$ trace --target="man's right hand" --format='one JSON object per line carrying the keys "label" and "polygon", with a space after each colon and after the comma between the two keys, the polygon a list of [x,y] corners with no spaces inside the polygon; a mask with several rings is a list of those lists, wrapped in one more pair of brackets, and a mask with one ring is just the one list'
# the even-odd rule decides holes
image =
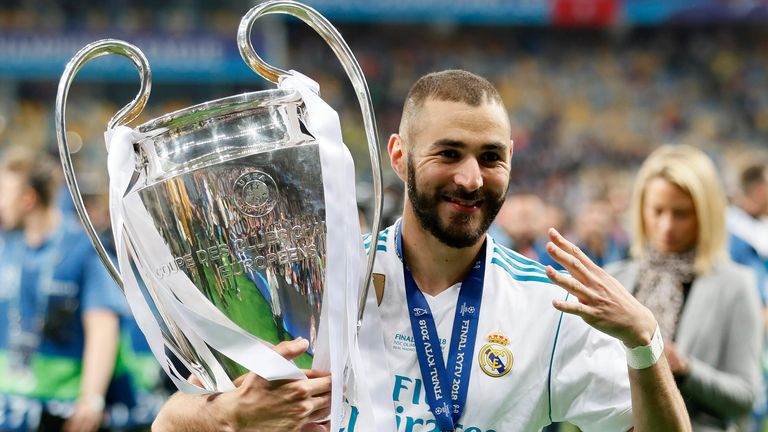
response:
{"label": "man's right hand", "polygon": [[[330,373],[306,370],[307,380],[289,380],[267,381],[255,374],[249,373],[235,380],[237,390],[213,395],[200,396],[177,393],[168,401],[159,414],[152,428],[153,432],[192,431],[236,431],[240,432],[283,431],[318,432],[328,430],[327,422],[322,424],[317,423],[327,418],[330,412],[331,398],[331,378]],[[306,352],[309,343],[302,338],[278,344],[274,349],[289,361]]]}
{"label": "man's right hand", "polygon": [[[267,381],[253,373],[249,373],[235,380],[238,390],[219,396],[226,399],[223,413],[235,431],[324,431],[328,429],[316,423],[328,417],[331,403],[331,373],[305,370],[308,380],[287,380]],[[288,360],[292,360],[305,352],[308,346],[308,341],[304,339],[283,342],[275,346],[275,350]]]}

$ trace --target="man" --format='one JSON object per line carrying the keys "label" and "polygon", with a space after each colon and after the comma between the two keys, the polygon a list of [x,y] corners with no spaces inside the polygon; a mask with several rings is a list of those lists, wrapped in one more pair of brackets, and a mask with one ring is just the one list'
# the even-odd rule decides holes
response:
{"label": "man", "polygon": [[56,204],[56,192],[59,188],[58,165],[46,155],[26,149],[8,149],[0,164],[0,255],[0,386],[0,430],[92,432],[100,428],[104,416],[106,392],[114,370],[119,337],[118,311],[124,307],[119,291],[104,269],[79,225],[63,216]]}
{"label": "man", "polygon": [[502,206],[494,222],[489,228],[489,232],[498,242],[535,261],[540,261],[546,254],[543,238],[548,227],[546,223],[546,206],[539,196],[531,193],[523,193],[509,196]]}
{"label": "man", "polygon": [[764,306],[768,303],[768,249],[766,245],[768,241],[768,225],[760,219],[768,215],[768,165],[761,163],[753,163],[741,169],[738,180],[738,189],[735,194],[732,205],[727,209],[727,222],[729,234],[729,243],[730,255],[734,261],[752,267],[757,276],[759,293]]}
{"label": "man", "polygon": [[596,198],[588,201],[582,206],[574,223],[573,242],[577,244],[594,263],[601,267],[613,262],[627,258],[628,244],[622,244],[615,233],[616,217],[613,207],[608,200],[600,198]]}
{"label": "man", "polygon": [[[768,326],[768,247],[768,223],[760,219],[768,215],[768,165],[760,162],[753,162],[744,166],[739,170],[736,190],[726,214],[727,227],[729,232],[729,253],[733,261],[750,267],[756,276],[758,292],[762,305],[764,326]],[[754,406],[751,431],[761,431],[768,415],[768,409],[765,390]],[[764,364],[763,369],[764,382],[768,377],[768,372]],[[764,357],[767,352],[764,347]]]}
{"label": "man", "polygon": [[[656,320],[621,286],[552,229],[547,251],[574,276],[558,273],[499,246],[485,233],[503,202],[508,185],[512,150],[509,121],[498,92],[484,79],[464,71],[447,71],[423,76],[408,93],[399,132],[390,138],[388,148],[392,168],[407,186],[403,219],[378,235],[376,272],[383,283],[374,283],[387,357],[366,367],[388,368],[393,377],[393,410],[399,431],[536,431],[553,421],[572,421],[586,430],[690,431],[686,410],[660,349]],[[179,394],[163,409],[153,430],[188,430],[174,426],[185,420],[189,430],[231,429],[236,430],[324,430],[311,422],[327,414],[327,376],[300,382],[271,384],[247,374],[236,391],[209,399]],[[347,410],[344,432],[369,431],[371,426],[355,420],[355,407]],[[278,348],[295,356],[299,344],[286,344]],[[367,313],[363,326],[376,326]],[[621,342],[634,354],[625,358]]]}

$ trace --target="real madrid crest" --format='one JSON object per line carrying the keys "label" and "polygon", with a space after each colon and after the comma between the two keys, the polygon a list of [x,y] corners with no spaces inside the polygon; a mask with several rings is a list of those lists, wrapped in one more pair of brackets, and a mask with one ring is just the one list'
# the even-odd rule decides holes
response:
{"label": "real madrid crest", "polygon": [[514,359],[512,353],[506,346],[509,342],[508,338],[500,333],[496,332],[492,332],[487,337],[488,343],[481,347],[478,356],[478,361],[481,368],[486,374],[492,377],[500,377],[506,375],[512,368]]}

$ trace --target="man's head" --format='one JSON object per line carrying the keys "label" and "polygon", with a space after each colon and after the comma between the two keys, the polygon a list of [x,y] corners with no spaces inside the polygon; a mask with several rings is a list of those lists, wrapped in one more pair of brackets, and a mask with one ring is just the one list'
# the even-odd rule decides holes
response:
{"label": "man's head", "polygon": [[496,223],[501,227],[514,243],[516,248],[524,248],[531,247],[537,238],[545,234],[546,226],[544,225],[546,216],[546,208],[544,203],[538,195],[531,193],[514,194],[507,198],[503,206],[496,219]]}
{"label": "man's head", "polygon": [[741,170],[739,174],[739,191],[736,201],[737,205],[754,217],[768,216],[768,165],[761,163],[750,163]]}
{"label": "man's head", "polygon": [[36,210],[52,208],[55,204],[56,195],[59,185],[59,166],[44,152],[40,151],[36,152],[26,148],[17,147],[8,149],[0,162],[0,223],[4,229],[18,229],[23,228],[24,216]]}
{"label": "man's head", "polygon": [[418,134],[424,121],[420,116],[424,111],[425,103],[429,100],[463,103],[472,107],[477,107],[484,104],[495,104],[504,110],[507,125],[509,128],[509,120],[501,97],[496,88],[484,78],[463,70],[446,70],[446,71],[430,73],[417,80],[409,91],[404,104],[399,130],[399,134],[407,140],[413,135]]}
{"label": "man's head", "polygon": [[480,241],[504,201],[509,179],[509,171],[512,148],[509,119],[498,92],[486,79],[464,71],[451,70],[426,75],[416,82],[406,98],[399,133],[392,136],[389,142],[390,159],[395,172],[407,184],[405,216],[413,215],[421,227],[446,245],[457,248],[469,247]]}

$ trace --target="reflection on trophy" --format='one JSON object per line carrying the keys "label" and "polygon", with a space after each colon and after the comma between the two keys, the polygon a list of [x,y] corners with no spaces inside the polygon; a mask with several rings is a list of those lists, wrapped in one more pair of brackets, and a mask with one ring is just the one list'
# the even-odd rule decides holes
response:
{"label": "reflection on trophy", "polygon": [[[250,43],[250,27],[262,14],[283,13],[299,17],[323,36],[338,56],[358,93],[367,130],[376,198],[373,229],[378,232],[381,197],[378,145],[368,89],[359,66],[336,30],[313,9],[291,1],[272,1],[255,6],[243,19],[237,37],[242,56],[253,70],[276,84],[281,79],[280,89],[243,94],[196,105],[149,121],[133,129],[124,126],[140,114],[149,96],[151,78],[147,60],[138,48],[120,40],[102,40],[86,46],[68,63],[60,83],[56,109],[57,132],[66,178],[80,216],[103,261],[126,293],[133,311],[160,362],[173,377],[164,353],[172,352],[199,378],[209,392],[232,389],[232,380],[250,369],[270,379],[302,376],[300,370],[273,353],[269,345],[299,337],[310,340],[310,349],[295,362],[298,367],[309,368],[320,355],[326,368],[346,371],[348,356],[334,354],[334,346],[353,342],[343,330],[359,325],[374,256],[371,251],[366,268],[349,267],[362,253],[357,223],[353,176],[349,154],[331,149],[326,112],[315,93],[307,94],[302,79],[262,62]],[[75,74],[89,60],[107,54],[119,54],[132,60],[142,77],[140,94],[111,119],[107,127],[112,218],[120,269],[116,269],[98,241],[83,206],[69,156],[65,123],[66,97]],[[354,308],[343,307],[350,291],[329,282],[331,276],[355,287]],[[336,312],[326,310],[327,302],[341,305]],[[186,382],[176,375],[176,383],[183,389]]]}

